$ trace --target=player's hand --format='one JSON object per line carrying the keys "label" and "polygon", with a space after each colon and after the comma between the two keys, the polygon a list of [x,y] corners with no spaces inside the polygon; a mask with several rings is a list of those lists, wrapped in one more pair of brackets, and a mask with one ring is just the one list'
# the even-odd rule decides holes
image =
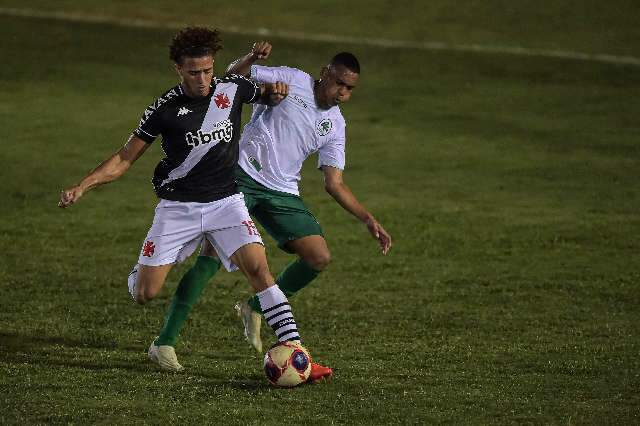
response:
{"label": "player's hand", "polygon": [[258,41],[253,44],[251,53],[256,60],[264,60],[268,59],[272,49],[272,45],[266,41]]}
{"label": "player's hand", "polygon": [[77,201],[83,194],[83,192],[80,186],[76,186],[63,190],[61,192],[60,200],[57,207],[64,208],[69,207]]}
{"label": "player's hand", "polygon": [[274,83],[270,83],[265,85],[266,90],[269,96],[270,101],[270,105],[278,105],[288,94],[289,88],[287,84],[282,82],[278,82]]}
{"label": "player's hand", "polygon": [[366,221],[366,225],[371,235],[377,240],[382,251],[382,254],[385,255],[389,252],[393,244],[391,236],[385,230],[380,223],[378,223],[373,217]]}

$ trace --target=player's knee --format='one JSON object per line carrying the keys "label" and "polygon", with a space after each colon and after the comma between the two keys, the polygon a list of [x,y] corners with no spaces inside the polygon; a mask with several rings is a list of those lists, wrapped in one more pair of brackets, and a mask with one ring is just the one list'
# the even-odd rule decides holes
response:
{"label": "player's knee", "polygon": [[136,294],[135,299],[135,300],[138,304],[143,305],[147,303],[147,302],[151,299],[147,298],[146,293],[144,290],[139,289]]}
{"label": "player's knee", "polygon": [[143,305],[155,298],[159,292],[159,289],[155,290],[152,288],[141,286],[139,286],[137,290],[135,300],[138,304]]}
{"label": "player's knee", "polygon": [[256,291],[260,291],[265,289],[275,281],[270,273],[268,266],[266,264],[258,263],[253,263],[250,265],[245,265],[245,268],[243,270],[250,284]]}
{"label": "player's knee", "polygon": [[245,266],[245,273],[247,278],[255,280],[261,280],[269,275],[269,270],[267,265],[260,262],[255,262]]}
{"label": "player's knee", "polygon": [[309,255],[305,256],[303,259],[309,266],[318,271],[322,271],[328,266],[331,261],[331,253],[327,250],[320,250],[314,252]]}

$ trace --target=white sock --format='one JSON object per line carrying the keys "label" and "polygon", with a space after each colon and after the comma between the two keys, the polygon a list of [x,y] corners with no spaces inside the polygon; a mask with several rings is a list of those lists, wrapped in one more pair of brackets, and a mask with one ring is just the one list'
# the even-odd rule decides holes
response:
{"label": "white sock", "polygon": [[134,301],[136,301],[137,285],[138,269],[139,265],[137,263],[133,268],[128,277],[128,286],[129,292]]}
{"label": "white sock", "polygon": [[300,336],[297,329],[297,325],[294,318],[288,301],[285,295],[275,283],[274,285],[262,291],[257,293],[261,308],[265,319],[274,331],[277,337],[278,341],[291,341],[293,340],[300,341]]}

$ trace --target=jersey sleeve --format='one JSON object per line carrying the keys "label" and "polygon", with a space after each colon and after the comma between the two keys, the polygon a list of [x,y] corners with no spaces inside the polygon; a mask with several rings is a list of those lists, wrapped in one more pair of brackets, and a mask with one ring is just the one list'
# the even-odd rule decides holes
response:
{"label": "jersey sleeve", "polygon": [[345,134],[345,128],[341,127],[339,131],[336,132],[335,136],[330,139],[322,146],[318,149],[318,168],[325,166],[334,167],[344,171],[345,165],[345,145],[346,141]]}
{"label": "jersey sleeve", "polygon": [[252,79],[261,83],[271,83],[282,82],[291,85],[301,72],[296,69],[288,67],[269,67],[257,65],[251,65],[251,79]]}
{"label": "jersey sleeve", "polygon": [[162,131],[161,115],[152,103],[144,112],[141,118],[138,126],[133,132],[133,134],[147,143],[152,144]]}
{"label": "jersey sleeve", "polygon": [[233,74],[228,76],[229,81],[235,83],[238,87],[237,93],[242,101],[242,103],[253,103],[257,102],[260,98],[261,92],[259,85],[255,82],[245,77],[240,75]]}

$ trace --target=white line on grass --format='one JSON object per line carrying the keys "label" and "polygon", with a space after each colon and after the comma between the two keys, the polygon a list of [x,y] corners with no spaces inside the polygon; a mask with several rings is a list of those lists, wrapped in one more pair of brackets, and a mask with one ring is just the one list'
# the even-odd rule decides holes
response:
{"label": "white line on grass", "polygon": [[[375,38],[352,37],[279,30],[272,30],[264,28],[244,29],[237,26],[218,27],[223,32],[254,36],[273,37],[306,41],[320,41],[336,43],[343,43],[390,48],[400,48],[429,50],[472,52],[555,58],[596,62],[611,64],[640,66],[640,58],[631,56],[622,56],[607,54],[592,54],[572,51],[540,49],[517,46],[516,47],[476,44],[455,44],[440,42],[421,42]],[[0,15],[33,18],[41,18],[88,23],[101,23],[127,27],[157,28],[164,29],[180,29],[188,24],[180,22],[161,22],[143,19],[118,18],[80,13],[49,11],[43,11],[32,9],[4,8],[0,6]]]}

